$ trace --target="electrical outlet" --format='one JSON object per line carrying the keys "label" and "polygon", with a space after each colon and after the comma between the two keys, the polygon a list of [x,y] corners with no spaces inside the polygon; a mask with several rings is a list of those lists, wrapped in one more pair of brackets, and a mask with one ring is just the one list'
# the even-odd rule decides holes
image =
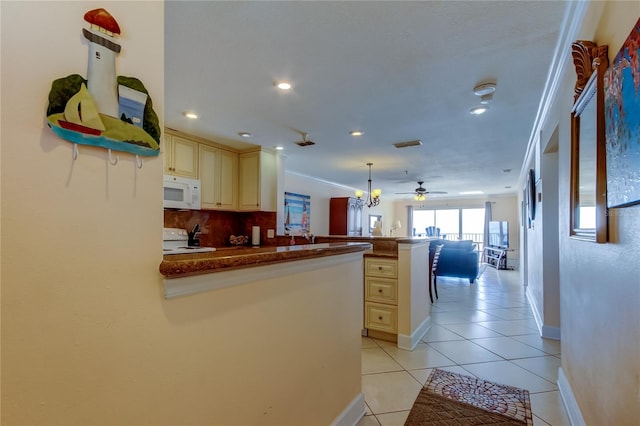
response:
{"label": "electrical outlet", "polygon": [[274,229],[268,229],[267,232],[267,238],[273,238],[275,237],[275,233]]}

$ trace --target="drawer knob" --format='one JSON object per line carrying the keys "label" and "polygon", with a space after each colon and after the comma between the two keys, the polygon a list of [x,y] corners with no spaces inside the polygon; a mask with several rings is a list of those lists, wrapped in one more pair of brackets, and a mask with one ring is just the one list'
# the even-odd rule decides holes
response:
{"label": "drawer knob", "polygon": [[381,293],[384,291],[382,289],[378,289],[378,292]]}
{"label": "drawer knob", "polygon": [[380,266],[379,265],[378,270],[382,271],[380,270],[383,270],[383,267]]}
{"label": "drawer knob", "polygon": [[379,320],[381,321],[383,319],[382,316],[379,316],[378,319]]}

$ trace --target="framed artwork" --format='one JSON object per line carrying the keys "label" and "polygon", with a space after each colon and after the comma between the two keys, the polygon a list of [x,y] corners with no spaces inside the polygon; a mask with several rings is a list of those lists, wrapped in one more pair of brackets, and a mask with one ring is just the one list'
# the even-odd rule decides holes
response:
{"label": "framed artwork", "polygon": [[527,198],[527,209],[529,225],[534,221],[535,217],[535,201],[536,203],[535,195],[536,191],[535,180],[535,173],[533,169],[530,169],[528,173],[527,180],[526,192]]}
{"label": "framed artwork", "polygon": [[311,207],[310,196],[288,192],[285,192],[284,203],[284,214],[285,220],[284,227],[285,235],[299,235],[305,233],[310,233]]}
{"label": "framed artwork", "polygon": [[623,207],[640,203],[640,18],[606,72],[604,77],[605,99],[606,165],[607,181],[607,207]]}

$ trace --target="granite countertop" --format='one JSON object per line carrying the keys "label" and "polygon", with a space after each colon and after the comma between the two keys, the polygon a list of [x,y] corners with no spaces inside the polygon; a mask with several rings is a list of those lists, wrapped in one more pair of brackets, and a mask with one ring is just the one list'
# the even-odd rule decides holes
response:
{"label": "granite countertop", "polygon": [[174,278],[200,274],[212,273],[259,266],[269,264],[359,252],[363,252],[372,248],[372,244],[365,242],[335,242],[333,243],[322,243],[287,246],[273,246],[250,248],[221,248],[213,252],[186,254],[163,255],[163,260],[159,267],[160,273],[167,278]]}

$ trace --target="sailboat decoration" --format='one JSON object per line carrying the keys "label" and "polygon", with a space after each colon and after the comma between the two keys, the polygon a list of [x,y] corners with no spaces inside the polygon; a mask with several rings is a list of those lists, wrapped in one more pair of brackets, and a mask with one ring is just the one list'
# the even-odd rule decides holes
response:
{"label": "sailboat decoration", "polygon": [[120,34],[120,28],[117,22],[109,12],[100,8],[87,11],[83,17],[90,27],[82,29],[82,34],[88,42],[88,79],[76,74],[54,80],[49,95],[49,104],[47,110],[47,123],[54,133],[63,139],[77,144],[98,146],[111,150],[127,152],[140,156],[158,156],[161,131],[158,118],[154,110],[150,96],[141,81],[133,77],[116,76],[116,59],[122,48],[114,38]]}
{"label": "sailboat decoration", "polygon": [[95,104],[84,83],[82,83],[80,91],[71,97],[65,106],[64,115],[65,120],[59,119],[58,123],[62,128],[70,130],[97,136],[101,134],[106,129],[100,117]]}

